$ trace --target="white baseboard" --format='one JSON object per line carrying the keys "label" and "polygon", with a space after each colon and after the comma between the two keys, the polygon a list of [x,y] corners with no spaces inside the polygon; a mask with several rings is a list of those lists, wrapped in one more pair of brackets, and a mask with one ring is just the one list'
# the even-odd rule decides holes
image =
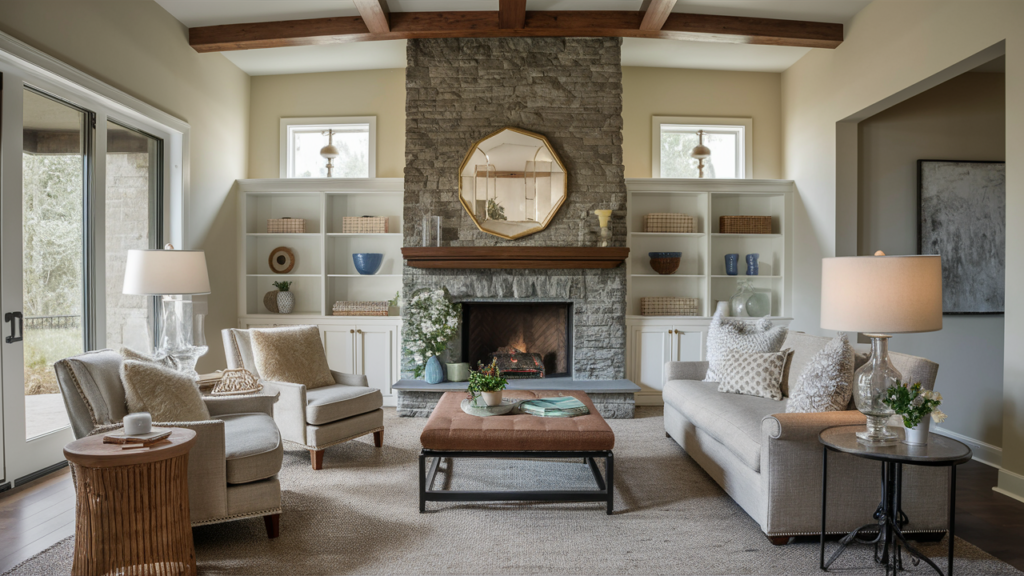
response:
{"label": "white baseboard", "polygon": [[662,406],[663,404],[662,392],[657,390],[642,390],[634,394],[635,406]]}
{"label": "white baseboard", "polygon": [[1002,455],[1002,449],[998,447],[943,428],[938,426],[933,425],[931,429],[934,433],[948,437],[959,441],[969,446],[973,453],[973,460],[977,461],[995,468],[1001,469]]}
{"label": "white baseboard", "polygon": [[1024,502],[1024,476],[1004,469],[999,469],[999,477],[998,486],[994,487],[993,491],[1004,495],[1019,501]]}

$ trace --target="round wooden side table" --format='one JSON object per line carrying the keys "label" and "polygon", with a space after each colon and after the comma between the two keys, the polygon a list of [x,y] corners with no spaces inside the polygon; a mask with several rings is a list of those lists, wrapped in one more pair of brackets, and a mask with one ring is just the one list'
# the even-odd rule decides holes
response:
{"label": "round wooden side table", "polygon": [[148,448],[122,449],[121,444],[103,444],[103,434],[75,440],[64,448],[64,454],[72,467],[76,491],[76,523],[72,575],[123,574],[158,574],[193,575],[197,573],[189,510],[187,473],[188,453],[196,441],[196,433],[191,429],[173,428],[170,437]]}

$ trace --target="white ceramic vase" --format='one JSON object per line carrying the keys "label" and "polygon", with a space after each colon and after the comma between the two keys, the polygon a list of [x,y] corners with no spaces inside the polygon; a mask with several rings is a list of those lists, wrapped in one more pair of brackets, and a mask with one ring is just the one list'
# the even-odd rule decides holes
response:
{"label": "white ceramic vase", "polygon": [[502,401],[502,391],[495,392],[481,392],[483,399],[485,404],[490,407],[499,406]]}
{"label": "white ceramic vase", "polygon": [[284,314],[288,314],[293,311],[295,304],[295,296],[293,292],[287,291],[280,291],[277,295],[278,312]]}
{"label": "white ceramic vase", "polygon": [[918,425],[912,428],[908,428],[904,425],[905,435],[904,443],[911,445],[927,445],[928,441],[929,429],[931,420],[931,416],[929,415],[924,417]]}

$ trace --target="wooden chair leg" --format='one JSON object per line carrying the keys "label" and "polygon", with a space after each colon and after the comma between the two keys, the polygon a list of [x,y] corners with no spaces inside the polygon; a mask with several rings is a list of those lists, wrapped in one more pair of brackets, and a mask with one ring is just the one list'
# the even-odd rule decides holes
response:
{"label": "wooden chair leg", "polygon": [[268,537],[271,539],[279,537],[280,528],[279,524],[280,514],[272,514],[263,517]]}
{"label": "wooden chair leg", "polygon": [[383,444],[383,434],[385,433],[381,430],[373,433],[375,447],[381,448]]}
{"label": "wooden chair leg", "polygon": [[769,541],[776,546],[781,546],[786,545],[790,542],[791,538],[790,536],[768,536]]}
{"label": "wooden chair leg", "polygon": [[312,468],[315,470],[321,470],[323,465],[324,449],[318,450],[309,450],[311,459]]}

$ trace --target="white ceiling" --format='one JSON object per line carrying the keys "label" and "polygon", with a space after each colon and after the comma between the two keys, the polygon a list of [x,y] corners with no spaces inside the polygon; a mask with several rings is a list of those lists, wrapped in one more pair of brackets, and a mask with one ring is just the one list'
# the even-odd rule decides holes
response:
{"label": "white ceiling", "polygon": [[[624,66],[640,66],[774,72],[781,72],[801,58],[809,49],[802,48],[626,38],[623,43],[622,62]],[[280,48],[225,52],[226,57],[249,75],[264,75],[405,67],[405,41],[379,41],[375,42]],[[359,15],[351,0],[155,0],[184,25],[191,27],[222,24]],[[673,11],[681,12],[848,23],[871,0],[679,0]],[[395,12],[470,10],[496,11],[498,0],[388,0],[389,8]],[[643,0],[527,0],[527,10],[638,10]]]}

